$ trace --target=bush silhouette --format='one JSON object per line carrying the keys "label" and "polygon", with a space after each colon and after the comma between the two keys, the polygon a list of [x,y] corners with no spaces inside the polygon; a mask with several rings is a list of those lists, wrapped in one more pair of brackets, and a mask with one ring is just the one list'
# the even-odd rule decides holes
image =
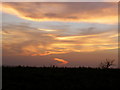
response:
{"label": "bush silhouette", "polygon": [[105,61],[100,63],[100,68],[105,69],[107,69],[114,65],[114,62],[115,60],[106,59]]}

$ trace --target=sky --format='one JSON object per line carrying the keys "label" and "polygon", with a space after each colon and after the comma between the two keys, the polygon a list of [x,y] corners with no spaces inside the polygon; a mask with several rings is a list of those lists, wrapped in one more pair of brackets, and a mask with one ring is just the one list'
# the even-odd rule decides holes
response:
{"label": "sky", "polygon": [[119,2],[119,0],[0,0],[3,2]]}
{"label": "sky", "polygon": [[3,65],[17,65],[40,66],[49,66],[53,65],[60,66],[68,66],[72,67],[83,66],[98,67],[100,63],[106,59],[115,59],[115,63],[117,67],[118,53],[117,54],[118,46],[118,31],[117,27],[118,19],[118,7],[117,3],[113,2],[57,2],[28,2],[4,2],[2,5],[2,36],[3,34],[2,42],[3,46],[2,47],[3,53],[2,51],[3,57]]}

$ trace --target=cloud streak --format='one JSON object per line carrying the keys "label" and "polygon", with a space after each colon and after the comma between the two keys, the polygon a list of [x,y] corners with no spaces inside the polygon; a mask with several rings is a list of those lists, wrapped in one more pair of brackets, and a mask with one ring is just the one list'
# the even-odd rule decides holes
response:
{"label": "cloud streak", "polygon": [[80,2],[74,3],[75,2],[69,3],[37,3],[27,3],[23,2],[25,3],[3,3],[3,12],[10,14],[15,15],[21,18],[26,20],[37,21],[54,21],[71,22],[87,22],[91,23],[92,22],[96,23],[113,24],[117,23],[117,3],[104,3],[106,2],[100,3],[95,2],[97,3]]}
{"label": "cloud streak", "polygon": [[42,31],[51,32],[57,31],[58,30],[50,29],[42,29],[38,28],[38,30]]}
{"label": "cloud streak", "polygon": [[67,64],[69,62],[67,61],[62,59],[56,58],[54,58],[54,60],[60,62],[63,66],[63,64]]}

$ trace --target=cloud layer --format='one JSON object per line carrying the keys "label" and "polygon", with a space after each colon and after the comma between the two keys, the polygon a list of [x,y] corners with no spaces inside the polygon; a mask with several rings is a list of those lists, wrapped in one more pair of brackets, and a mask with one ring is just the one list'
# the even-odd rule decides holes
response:
{"label": "cloud layer", "polygon": [[[30,25],[22,24],[15,25],[9,24],[5,24],[3,27],[3,55],[15,55],[32,56],[38,56],[38,55],[42,56],[54,54],[62,54],[74,52],[91,52],[104,50],[117,49],[118,47],[117,36],[118,38],[117,32],[116,30],[112,30],[106,31],[98,32],[98,30],[94,30],[94,33],[88,33],[90,32],[86,30],[91,29],[89,28],[83,31],[83,32],[76,35],[63,35],[61,34],[62,32],[58,30],[54,32],[48,33],[49,32],[40,30],[40,28],[35,28],[28,26]],[[58,33],[61,32],[60,34]]]}
{"label": "cloud layer", "polygon": [[94,3],[86,2],[81,2],[73,3],[75,2],[68,3],[70,2],[64,3],[32,3],[34,2],[30,3],[19,3],[15,2],[17,3],[3,3],[3,12],[5,12],[10,14],[15,15],[21,18],[26,20],[39,21],[60,21],[67,22],[65,21],[72,22],[86,22],[103,23],[112,24],[117,23],[117,3],[107,3],[103,2],[103,3],[98,2]]}

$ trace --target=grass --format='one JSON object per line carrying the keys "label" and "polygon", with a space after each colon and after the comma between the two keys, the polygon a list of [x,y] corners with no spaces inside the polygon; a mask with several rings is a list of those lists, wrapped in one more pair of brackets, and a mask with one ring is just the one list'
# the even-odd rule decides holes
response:
{"label": "grass", "polygon": [[5,66],[1,69],[3,69],[3,89],[1,90],[54,90],[52,89],[59,90],[78,90],[83,89],[81,90],[88,89],[110,89],[119,90],[120,88],[118,84],[119,84],[120,78],[120,69],[109,69],[91,68],[80,67],[78,68],[70,68],[62,67],[64,68],[52,67],[20,67],[22,66],[14,67],[5,67]]}

